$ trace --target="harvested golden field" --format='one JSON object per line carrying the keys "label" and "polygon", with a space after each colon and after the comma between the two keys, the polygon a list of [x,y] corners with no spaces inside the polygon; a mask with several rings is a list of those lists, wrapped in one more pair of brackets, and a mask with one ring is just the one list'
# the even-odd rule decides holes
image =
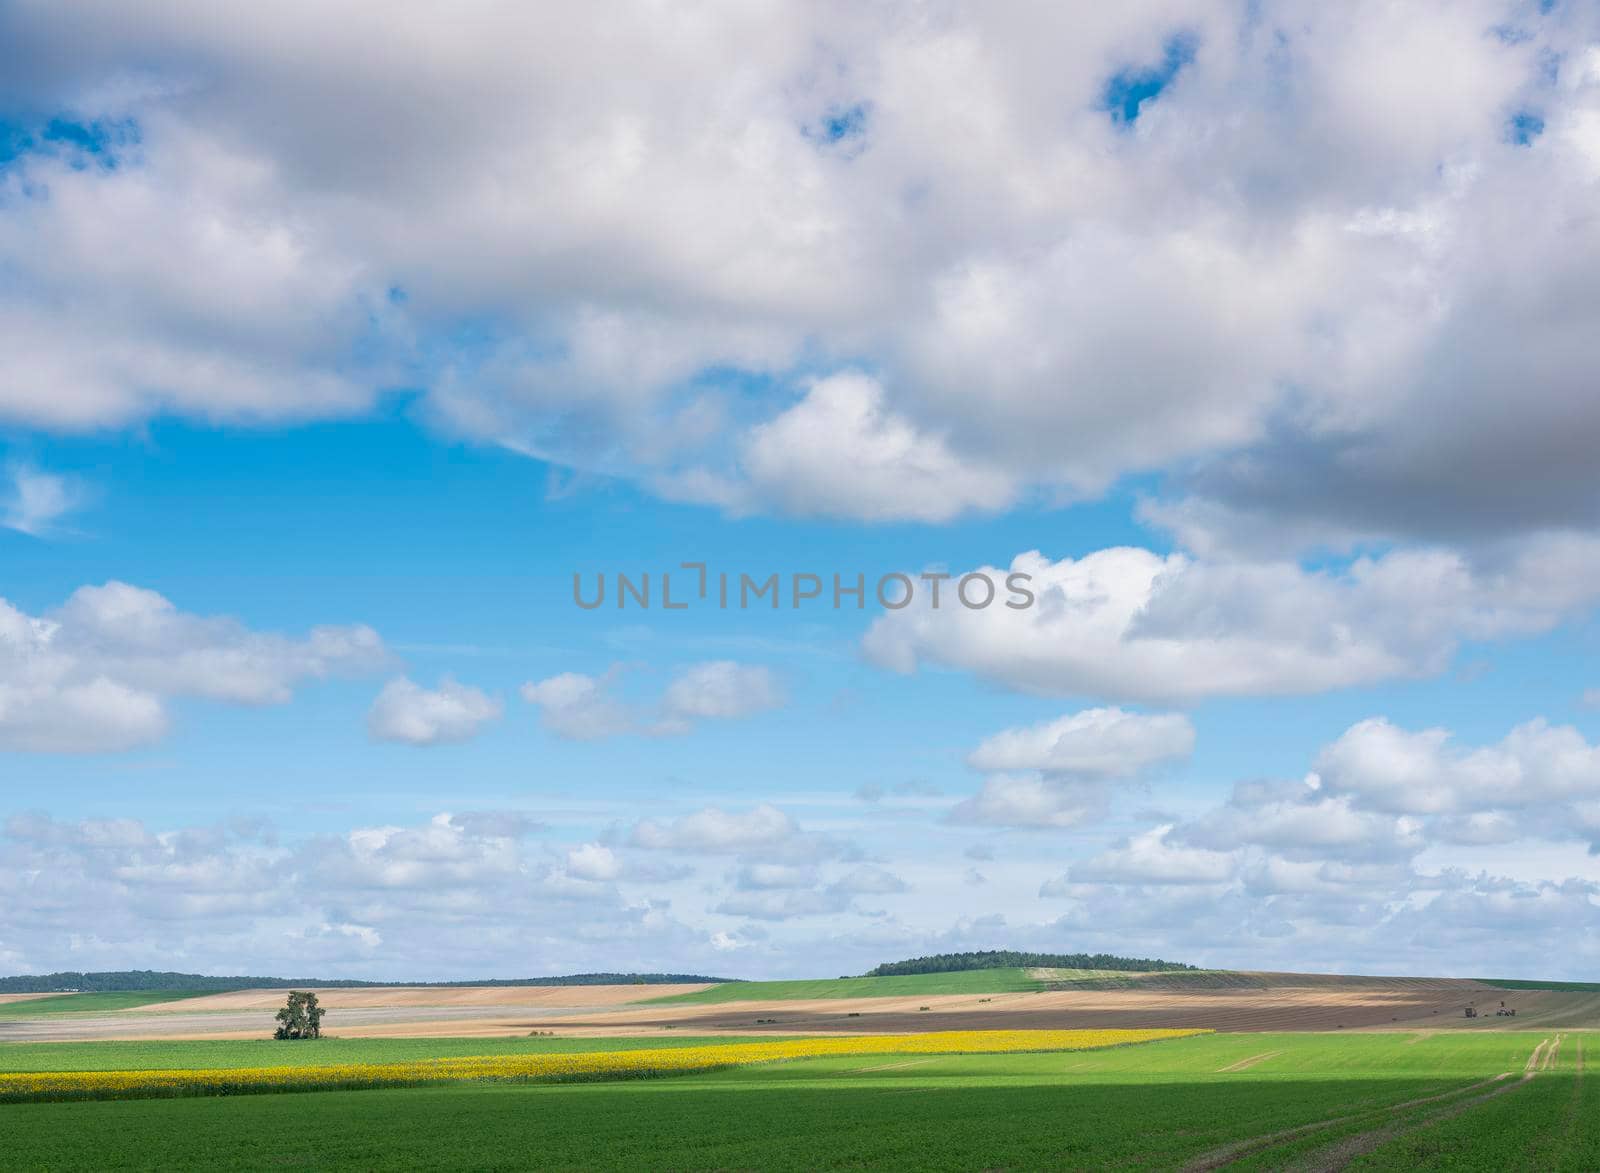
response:
{"label": "harvested golden field", "polygon": [[[701,986],[620,986],[333,989],[321,991],[328,1033],[346,1037],[494,1037],[549,1032],[565,1036],[653,1035],[670,1030],[704,1034],[841,1035],[940,1031],[1201,1028],[1223,1031],[1600,1029],[1600,993],[1572,991],[1504,990],[1464,979],[1354,978],[1260,973],[1162,976],[1129,984],[1076,983],[1040,992],[800,999],[654,1004],[650,999],[706,988]],[[251,1038],[269,1033],[284,990],[251,990],[110,1012],[0,1024],[0,1038],[21,1041],[164,1038]],[[1497,1018],[1492,1013],[1502,999],[1519,1011],[1516,1018]],[[1483,1017],[1464,1019],[1462,1009],[1475,1003]]]}
{"label": "harvested golden field", "polygon": [[[404,987],[334,988],[313,987],[323,1008],[500,1007],[514,1006],[611,1007],[649,998],[694,992],[706,988],[705,984],[654,985]],[[239,1010],[275,1010],[285,1002],[285,989],[252,989],[216,994],[135,1008],[126,1013],[162,1013],[178,1009],[188,1012]]]}
{"label": "harvested golden field", "polygon": [[[1507,991],[1469,980],[1343,978],[1320,975],[1229,974],[1227,984],[1201,985],[1195,979],[1106,988],[1078,985],[1043,992],[903,998],[729,1002],[714,1005],[639,1006],[563,1021],[564,1029],[677,1027],[696,1031],[769,1030],[812,1032],[982,1029],[1002,1026],[1019,1029],[1201,1027],[1221,1031],[1273,1031],[1383,1029],[1477,1029],[1600,1026],[1600,995],[1560,991]],[[1518,1018],[1463,1018],[1462,1009],[1471,1002],[1486,1012],[1503,1000],[1518,1008]]]}

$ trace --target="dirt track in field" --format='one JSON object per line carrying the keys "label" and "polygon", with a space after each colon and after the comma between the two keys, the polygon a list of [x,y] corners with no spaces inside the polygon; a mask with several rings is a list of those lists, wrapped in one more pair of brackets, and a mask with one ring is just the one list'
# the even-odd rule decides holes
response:
{"label": "dirt track in field", "polygon": [[[1214,989],[1179,983],[1153,983],[1150,988],[1059,989],[1042,992],[652,1005],[635,1001],[704,988],[697,986],[621,986],[332,989],[319,991],[328,1033],[347,1037],[492,1037],[547,1031],[562,1035],[753,1034],[827,1034],[920,1032],[937,1030],[1198,1027],[1227,1031],[1420,1030],[1486,1030],[1600,1028],[1600,994],[1556,991],[1507,991],[1466,980],[1386,979],[1257,974],[1227,976],[1244,980]],[[0,1021],[0,1041],[261,1037],[271,1032],[273,1013],[286,996],[283,990],[252,990],[115,1011]],[[1516,1018],[1493,1016],[1501,1000],[1519,1010]],[[1461,1009],[1474,1002],[1482,1017],[1465,1020]]]}

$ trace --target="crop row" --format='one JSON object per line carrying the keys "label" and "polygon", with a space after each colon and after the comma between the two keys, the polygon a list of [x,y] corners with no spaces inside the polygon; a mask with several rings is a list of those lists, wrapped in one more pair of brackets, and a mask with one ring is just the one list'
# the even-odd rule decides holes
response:
{"label": "crop row", "polygon": [[473,1081],[548,1082],[644,1078],[705,1071],[753,1063],[831,1056],[1090,1050],[1195,1035],[1202,1030],[1147,1030],[967,1031],[837,1038],[789,1039],[676,1048],[444,1058],[397,1062],[276,1067],[0,1073],[0,1102],[140,1098],[378,1088]]}

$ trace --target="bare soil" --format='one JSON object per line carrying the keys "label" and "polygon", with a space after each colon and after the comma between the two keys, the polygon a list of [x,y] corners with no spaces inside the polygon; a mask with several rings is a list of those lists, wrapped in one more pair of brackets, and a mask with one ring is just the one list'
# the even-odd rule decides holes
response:
{"label": "bare soil", "polygon": [[[546,1031],[560,1035],[787,1034],[899,1033],[944,1030],[1196,1027],[1222,1031],[1451,1030],[1538,1030],[1600,1028],[1600,994],[1565,991],[1502,990],[1464,979],[1335,978],[1322,975],[1247,974],[1212,987],[1189,983],[1099,989],[1067,988],[1041,992],[653,1005],[642,1001],[704,986],[422,987],[319,990],[329,1033],[347,1037],[494,1037]],[[0,1040],[257,1037],[270,1032],[273,1014],[286,997],[283,990],[249,990],[111,1012],[0,1022]],[[1501,999],[1518,1010],[1516,1017],[1495,1017]],[[1481,1017],[1464,1019],[1463,1007],[1474,1003]]]}

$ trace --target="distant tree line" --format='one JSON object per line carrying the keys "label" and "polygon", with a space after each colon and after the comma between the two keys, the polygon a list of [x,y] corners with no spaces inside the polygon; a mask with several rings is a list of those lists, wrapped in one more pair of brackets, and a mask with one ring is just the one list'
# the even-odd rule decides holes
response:
{"label": "distant tree line", "polygon": [[123,992],[147,990],[198,992],[224,992],[247,989],[334,988],[376,988],[400,986],[460,987],[465,986],[526,986],[720,983],[726,979],[696,975],[652,973],[593,973],[535,978],[442,982],[388,982],[247,976],[217,976],[186,973],[137,970],[133,971],[71,972],[0,977],[0,993],[43,993],[72,990],[86,992]]}
{"label": "distant tree line", "polygon": [[1196,969],[1190,965],[1156,959],[1132,958],[1100,953],[1080,953],[1064,954],[1005,951],[979,951],[930,955],[897,962],[880,964],[864,976],[875,977],[1005,968],[1047,968],[1128,971],[1179,971]]}

